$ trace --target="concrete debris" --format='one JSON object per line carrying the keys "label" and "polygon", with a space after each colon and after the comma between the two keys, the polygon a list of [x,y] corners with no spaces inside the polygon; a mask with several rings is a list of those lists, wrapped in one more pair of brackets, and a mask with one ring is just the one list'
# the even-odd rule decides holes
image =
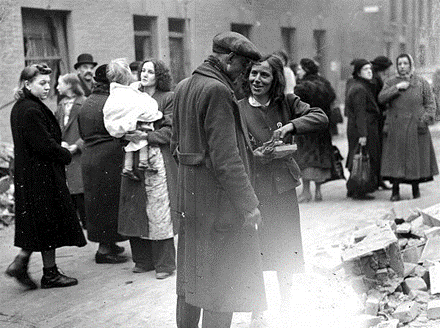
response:
{"label": "concrete debris", "polygon": [[364,323],[361,327],[394,328],[406,326],[415,327],[426,327],[434,320],[438,320],[440,328],[440,299],[436,299],[434,294],[440,294],[440,204],[421,210],[414,207],[415,203],[410,201],[393,202],[393,209],[374,224],[354,231],[349,240],[349,244],[341,248],[342,265],[354,288],[362,297],[365,307],[362,319]]}

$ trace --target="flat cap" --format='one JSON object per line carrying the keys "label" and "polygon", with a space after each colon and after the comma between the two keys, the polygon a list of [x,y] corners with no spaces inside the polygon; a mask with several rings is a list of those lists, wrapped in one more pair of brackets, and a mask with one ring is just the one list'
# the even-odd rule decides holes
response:
{"label": "flat cap", "polygon": [[392,61],[388,58],[384,56],[378,56],[372,61],[371,62],[379,71],[384,70],[391,66],[392,66]]}
{"label": "flat cap", "polygon": [[213,39],[213,45],[212,49],[214,53],[228,54],[232,52],[238,55],[248,58],[252,60],[259,60],[262,56],[256,46],[248,39],[244,36],[240,34],[235,32],[228,31],[217,34]]}

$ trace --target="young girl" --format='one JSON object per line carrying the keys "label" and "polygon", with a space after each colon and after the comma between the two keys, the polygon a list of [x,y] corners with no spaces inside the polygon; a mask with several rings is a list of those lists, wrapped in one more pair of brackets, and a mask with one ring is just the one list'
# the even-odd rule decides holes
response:
{"label": "young girl", "polygon": [[80,109],[86,98],[79,79],[76,74],[71,73],[59,76],[57,89],[60,95],[64,96],[59,103],[55,115],[62,131],[62,145],[68,149],[72,155],[72,162],[66,168],[67,182],[73,203],[81,221],[83,228],[86,228],[83,182],[81,168],[81,156],[84,142],[79,134],[78,117]]}
{"label": "young girl", "polygon": [[[150,131],[154,130],[153,123],[163,117],[163,113],[159,111],[157,102],[149,95],[138,90],[138,83],[134,83],[130,86],[132,79],[129,67],[125,60],[121,59],[116,59],[109,64],[108,73],[111,72],[113,82],[110,85],[110,95],[104,106],[104,123],[109,134],[117,138],[121,138],[127,133],[135,130]],[[141,140],[137,142],[132,141],[124,148],[126,152],[122,174],[134,180],[140,180],[140,178],[134,174],[133,167],[134,152],[139,151],[139,170],[146,170],[153,173],[157,172],[157,168],[151,167],[150,158],[155,157],[160,150],[157,146],[149,146],[147,140]]]}

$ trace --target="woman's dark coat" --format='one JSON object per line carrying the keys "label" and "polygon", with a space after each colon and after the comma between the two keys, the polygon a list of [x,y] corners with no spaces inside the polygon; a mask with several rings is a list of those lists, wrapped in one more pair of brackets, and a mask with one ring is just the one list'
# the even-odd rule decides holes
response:
{"label": "woman's dark coat", "polygon": [[399,179],[404,182],[420,182],[432,180],[433,176],[438,174],[438,168],[428,124],[434,121],[436,110],[435,99],[430,86],[427,81],[415,75],[411,75],[409,88],[403,91],[397,89],[396,84],[404,80],[397,76],[386,81],[384,86],[379,95],[379,102],[389,104],[389,108],[386,113],[386,118],[384,128],[384,142],[381,173],[384,178]]}
{"label": "woman's dark coat", "polygon": [[255,229],[243,226],[245,212],[250,212],[259,205],[249,177],[250,170],[249,166],[250,146],[245,136],[243,123],[234,94],[232,81],[226,75],[215,58],[209,57],[207,61],[197,68],[191,77],[179,83],[175,91],[173,132],[171,150],[178,158],[178,209],[180,213],[180,224],[177,263],[177,294],[185,297],[187,303],[208,310],[219,312],[238,312],[261,311],[266,308],[266,301],[258,235]]}
{"label": "woman's dark coat", "polygon": [[[300,171],[293,157],[293,155],[285,158],[272,161],[266,164],[255,161],[255,191],[260,202],[260,206],[263,222],[259,230],[263,257],[264,269],[288,272],[303,272],[304,264],[299,212],[295,188],[299,185]],[[239,103],[239,107],[244,119],[247,128],[254,142],[253,148],[258,147],[271,138],[274,130],[278,128],[278,123],[285,125],[289,122],[293,124],[297,135],[314,132],[327,128],[328,118],[320,108],[312,108],[307,104],[301,101],[299,97],[289,93],[283,101],[273,101],[267,106],[254,107],[250,105],[248,99],[242,99]],[[290,132],[284,139],[284,143],[292,143],[292,135]]]}
{"label": "woman's dark coat", "polygon": [[352,81],[347,87],[345,105],[345,112],[348,118],[347,127],[347,135],[349,148],[346,166],[351,171],[354,156],[356,148],[359,143],[359,137],[367,137],[367,141],[366,148],[370,157],[371,168],[376,178],[373,183],[377,184],[380,173],[380,159],[381,155],[380,126],[381,113],[378,106],[373,93],[373,87],[371,83],[364,79],[356,77]]}
{"label": "woman's dark coat", "polygon": [[[170,151],[170,144],[172,129],[172,117],[174,92],[168,92],[156,91],[152,96],[158,103],[159,110],[164,113],[164,117],[160,120],[154,123],[155,130],[148,133],[148,143],[154,146],[159,146],[163,157],[166,171],[168,191],[170,201],[171,215],[174,233],[178,234],[179,218],[177,212],[177,165]],[[146,194],[144,180],[138,182],[124,177],[122,177],[118,230],[120,234],[131,237],[149,236],[148,219],[146,212]]]}
{"label": "woman's dark coat", "polygon": [[15,168],[14,174],[15,196],[15,246],[32,251],[45,251],[54,249],[64,246],[84,246],[86,242],[78,218],[71,202],[70,194],[66,184],[65,165],[69,164],[71,160],[70,152],[61,146],[61,130],[52,112],[37,98],[25,90],[25,97],[17,101],[11,112],[11,125],[14,144]]}
{"label": "woman's dark coat", "polygon": [[76,98],[72,106],[67,124],[64,124],[64,120],[65,114],[61,102],[58,106],[55,116],[61,128],[62,134],[62,140],[68,143],[69,145],[76,144],[78,148],[76,152],[72,156],[72,161],[66,168],[67,184],[71,194],[79,194],[83,193],[83,185],[81,167],[81,159],[84,143],[79,134],[78,121],[78,117],[81,107],[86,99],[83,95]]}
{"label": "woman's dark coat", "polygon": [[[317,132],[295,136],[295,140],[298,146],[298,150],[295,154],[295,158],[301,170],[308,168],[332,169],[332,142],[329,127]],[[311,106],[321,108],[329,119],[331,116],[331,105],[336,97],[335,93],[329,82],[320,76],[314,75],[306,75],[304,78],[298,81],[295,87],[295,94],[299,96],[303,102],[307,103]]]}
{"label": "woman's dark coat", "polygon": [[84,149],[82,157],[82,168],[88,239],[91,241],[102,243],[113,243],[119,241],[125,240],[125,238],[117,233],[118,223],[118,216],[121,175],[124,154],[121,142],[109,135],[104,125],[103,116],[103,107],[109,95],[109,89],[107,85],[99,84],[94,89],[92,93],[83,104],[78,119],[80,136],[84,141]]}

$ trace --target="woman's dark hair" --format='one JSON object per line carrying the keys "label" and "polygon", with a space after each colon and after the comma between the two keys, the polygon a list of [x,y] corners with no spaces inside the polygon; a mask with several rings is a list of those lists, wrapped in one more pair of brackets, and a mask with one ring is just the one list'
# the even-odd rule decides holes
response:
{"label": "woman's dark hair", "polygon": [[251,92],[249,82],[249,76],[253,66],[260,64],[267,61],[272,70],[273,79],[271,87],[269,90],[269,99],[276,101],[284,99],[284,91],[286,82],[285,81],[282,60],[276,55],[271,54],[263,57],[258,61],[251,64],[247,69],[244,75],[243,84],[243,90],[246,96],[250,96]]}
{"label": "woman's dark hair", "polygon": [[45,63],[41,63],[37,64],[33,64],[28,66],[23,69],[20,75],[18,87],[14,89],[14,98],[17,100],[24,97],[24,93],[23,90],[25,86],[25,81],[31,82],[39,75],[48,75],[52,73],[52,69]]}
{"label": "woman's dark hair", "polygon": [[71,87],[72,92],[77,96],[83,96],[84,94],[84,92],[81,86],[81,83],[76,73],[70,73],[68,74],[67,74],[60,76],[61,80],[65,82],[63,83],[69,84]]}
{"label": "woman's dark hair", "polygon": [[283,62],[283,66],[288,66],[289,60],[289,58],[287,52],[281,49],[277,51],[272,54],[275,55],[281,58],[282,62]]}
{"label": "woman's dark hair", "polygon": [[156,90],[162,91],[166,92],[171,90],[172,78],[169,70],[165,63],[162,61],[154,58],[150,58],[145,60],[139,65],[138,74],[138,79],[141,80],[141,75],[142,69],[145,63],[150,62],[152,62],[154,67],[156,80]]}

